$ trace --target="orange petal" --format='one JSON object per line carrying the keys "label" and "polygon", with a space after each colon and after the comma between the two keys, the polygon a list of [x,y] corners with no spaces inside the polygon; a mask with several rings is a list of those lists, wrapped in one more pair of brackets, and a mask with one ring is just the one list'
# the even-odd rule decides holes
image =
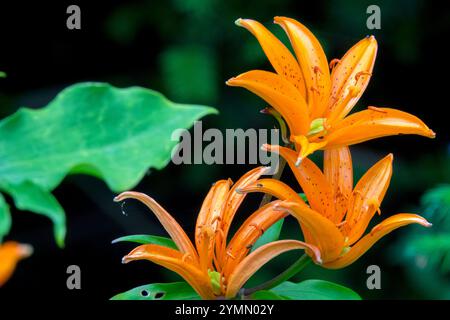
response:
{"label": "orange petal", "polygon": [[132,191],[128,191],[122,193],[113,199],[114,201],[119,202],[130,198],[138,200],[145,204],[155,215],[168,233],[177,246],[179,250],[183,253],[189,254],[193,257],[197,258],[197,254],[193,245],[189,238],[186,234],[182,228],[172,216],[162,207],[153,199],[147,195],[142,193]]}
{"label": "orange petal", "polygon": [[369,82],[372,73],[377,51],[377,43],[374,37],[370,36],[360,41],[348,51],[333,70],[331,77],[332,88],[331,91],[331,97],[329,102],[328,117],[331,123],[335,120],[341,119],[349,113],[360,98],[364,92]]}
{"label": "orange petal", "polygon": [[386,192],[390,182],[392,174],[392,167],[393,155],[391,153],[378,162],[367,171],[359,181],[355,187],[346,220],[346,225],[344,230],[348,230],[347,234],[348,238],[348,244],[350,245],[356,242],[362,235],[365,231],[374,214],[378,211]]}
{"label": "orange petal", "polygon": [[300,185],[302,188],[310,204],[312,209],[320,213],[330,220],[334,214],[334,202],[332,198],[332,190],[330,185],[321,171],[312,161],[307,158],[302,160],[299,166],[296,166],[297,158],[296,152],[291,149],[284,147],[265,145],[262,147],[269,151],[278,153],[286,160]]}
{"label": "orange petal", "polygon": [[435,133],[430,129],[418,118],[411,114],[394,109],[386,108],[379,108],[369,107],[369,109],[352,114],[341,121],[334,127],[330,131],[326,139],[328,142],[328,147],[335,146],[341,146],[350,145],[377,138],[386,136],[402,134],[416,134],[431,138],[435,138]]}
{"label": "orange petal", "polygon": [[233,271],[228,279],[226,294],[226,298],[232,298],[236,296],[240,290],[250,277],[260,269],[266,263],[277,256],[288,251],[302,249],[308,249],[315,253],[315,259],[320,261],[320,254],[314,246],[300,241],[292,240],[282,240],[278,241],[272,242],[260,247],[245,258],[242,261]]}
{"label": "orange petal", "polygon": [[347,210],[348,202],[352,195],[353,185],[353,171],[351,155],[350,151],[348,147],[328,149],[324,151],[324,174],[326,179],[332,187],[333,193],[333,197],[335,201],[335,212],[333,222],[340,223]]}
{"label": "orange petal", "polygon": [[335,224],[317,212],[304,205],[290,201],[282,201],[277,207],[281,210],[286,210],[298,220],[300,224],[306,227],[311,236],[314,240],[313,245],[317,246],[320,250],[323,261],[328,261],[336,259],[341,254],[344,244],[344,238]]}
{"label": "orange petal", "polygon": [[416,223],[429,228],[431,225],[428,221],[419,215],[413,214],[402,213],[390,217],[374,227],[369,234],[365,236],[359,241],[346,253],[334,261],[322,264],[325,268],[336,269],[346,267],[355,261],[374,245],[377,241],[387,234],[398,228],[409,224]]}
{"label": "orange petal", "polygon": [[308,138],[306,136],[300,135],[302,136],[292,136],[292,140],[293,140],[297,147],[297,149],[300,149],[300,152],[296,161],[297,165],[298,164],[304,159],[316,151],[322,149],[326,146],[328,142],[325,140],[326,141],[316,142],[309,142]]}
{"label": "orange petal", "polygon": [[25,244],[21,244],[13,241],[8,241],[0,245],[0,287],[2,287],[10,278],[14,272],[18,262],[22,259],[29,257],[33,253],[33,248],[29,245]]}
{"label": "orange petal", "polygon": [[214,236],[224,211],[223,208],[231,186],[232,182],[229,178],[228,180],[219,180],[212,186],[205,199],[197,219],[195,234],[195,240],[196,246],[199,256],[201,266],[206,272],[208,268],[212,269],[212,265],[214,246]]}
{"label": "orange petal", "polygon": [[238,19],[236,22],[237,25],[245,28],[249,31],[256,37],[267,57],[278,74],[290,82],[299,90],[301,95],[305,97],[305,83],[302,72],[295,58],[282,42],[277,38],[266,28],[260,23],[254,20],[248,19]]}
{"label": "orange petal", "polygon": [[288,214],[278,210],[274,210],[274,206],[280,201],[274,201],[260,208],[256,211],[245,221],[234,235],[227,247],[224,271],[224,274],[226,278],[234,268],[248,253],[251,249],[251,247],[262,235],[266,230],[276,222]]}
{"label": "orange petal", "polygon": [[275,17],[273,21],[283,27],[289,38],[297,57],[306,82],[307,94],[307,99],[310,109],[311,119],[322,117],[328,102],[329,94],[331,85],[328,62],[325,54],[317,38],[303,25],[294,19],[283,17]]}
{"label": "orange petal", "polygon": [[127,263],[131,261],[142,260],[148,260],[153,262],[179,274],[182,277],[192,286],[203,299],[213,299],[215,298],[209,277],[208,277],[207,273],[201,272],[198,266],[190,257],[185,255],[179,251],[167,247],[151,244],[139,246],[133,250],[126,256],[122,260],[123,263]]}
{"label": "orange petal", "polygon": [[244,188],[248,185],[259,179],[260,176],[266,174],[270,171],[270,167],[258,167],[251,170],[244,174],[233,186],[228,194],[226,201],[226,207],[223,213],[222,219],[220,222],[220,226],[222,237],[216,241],[216,254],[218,259],[220,260],[224,259],[224,253],[226,246],[226,241],[228,234],[229,229],[236,212],[240,205],[246,197],[246,193],[240,193],[235,190],[238,190]]}
{"label": "orange petal", "polygon": [[309,124],[308,108],[304,99],[296,87],[282,77],[277,74],[270,72],[258,70],[254,70],[242,74],[237,77],[228,80],[226,85],[243,87],[249,90],[259,96],[263,99],[279,112],[287,123],[292,134],[308,134],[310,122]]}
{"label": "orange petal", "polygon": [[298,201],[304,203],[303,199],[299,196],[297,192],[296,192],[287,185],[279,180],[273,179],[260,179],[253,182],[245,187],[236,191],[245,193],[258,192],[267,193],[281,200],[291,200]]}

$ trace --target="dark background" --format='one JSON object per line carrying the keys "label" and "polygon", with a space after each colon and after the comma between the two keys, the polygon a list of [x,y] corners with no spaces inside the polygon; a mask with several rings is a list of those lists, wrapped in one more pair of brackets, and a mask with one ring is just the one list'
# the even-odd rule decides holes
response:
{"label": "dark background", "polygon": [[[21,106],[36,108],[44,106],[64,87],[81,81],[104,81],[120,87],[139,85],[160,91],[173,101],[212,105],[220,111],[220,115],[205,117],[203,127],[232,128],[269,128],[274,126],[273,120],[257,111],[266,105],[260,100],[244,90],[225,86],[226,79],[254,68],[271,70],[254,36],[232,23],[239,17],[256,19],[284,38],[281,28],[270,24],[274,15],[283,15],[296,18],[310,28],[322,42],[329,59],[340,57],[355,43],[367,34],[375,34],[379,44],[378,56],[371,82],[357,108],[364,108],[368,105],[393,107],[415,114],[438,134],[435,140],[414,136],[390,137],[352,147],[357,176],[390,151],[395,153],[394,176],[382,208],[384,215],[411,210],[420,210],[420,196],[428,189],[440,183],[450,182],[448,159],[448,81],[445,77],[449,70],[447,43],[450,35],[450,11],[443,7],[443,2],[411,0],[393,1],[268,1],[169,0],[165,1],[73,1],[14,2],[0,5],[0,69],[9,75],[0,81],[0,118],[8,116]],[[87,176],[70,176],[53,192],[67,212],[68,232],[65,249],[58,249],[52,236],[52,226],[47,219],[32,213],[13,210],[13,227],[8,238],[34,245],[35,253],[31,258],[21,262],[14,276],[0,291],[0,298],[31,297],[36,298],[105,300],[118,293],[146,283],[170,281],[177,277],[148,262],[138,262],[123,266],[120,259],[133,247],[132,243],[111,245],[111,240],[126,234],[163,234],[156,220],[142,205],[126,202],[123,215],[120,206],[112,202],[113,194],[103,182]],[[193,230],[197,211],[211,183],[222,178],[230,177],[235,181],[252,166],[242,165],[170,165],[161,171],[151,171],[135,189],[150,194],[179,219],[189,233]],[[355,264],[343,270],[330,271],[311,266],[296,279],[319,277],[352,287],[365,298],[438,298],[412,285],[403,266],[394,263],[388,250],[404,234],[402,229],[384,239]],[[369,291],[366,287],[366,266],[377,263],[382,269],[382,291]],[[80,265],[82,272],[82,290],[69,291],[66,287],[66,268],[72,264]],[[67,30],[66,25],[66,7],[77,3],[81,9],[82,30]],[[375,3],[381,7],[381,30],[366,30],[366,7]],[[248,216],[256,207],[261,195],[252,195],[240,211],[240,217]],[[256,283],[281,270],[279,263],[270,265],[257,275]],[[283,179],[296,184],[287,171]],[[294,258],[287,256],[283,258],[287,263]]]}

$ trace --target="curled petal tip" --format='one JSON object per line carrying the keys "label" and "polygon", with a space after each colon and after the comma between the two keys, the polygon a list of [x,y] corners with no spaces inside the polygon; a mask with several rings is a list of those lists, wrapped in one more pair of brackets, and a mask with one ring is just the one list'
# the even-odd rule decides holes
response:
{"label": "curled petal tip", "polygon": [[34,250],[32,246],[28,244],[20,244],[19,248],[20,254],[21,257],[24,258],[30,257],[33,254]]}
{"label": "curled petal tip", "polygon": [[242,27],[242,20],[244,19],[240,18],[237,18],[239,19],[236,19],[234,23],[236,23],[234,24],[240,27]]}
{"label": "curled petal tip", "polygon": [[124,256],[121,261],[122,264],[126,264],[131,261],[128,256]]}
{"label": "curled petal tip", "polygon": [[429,129],[428,136],[431,138],[435,138],[436,136],[436,134],[433,130]]}
{"label": "curled petal tip", "polygon": [[424,227],[428,227],[428,228],[433,226],[433,224],[424,219],[423,223],[421,223]]}
{"label": "curled petal tip", "polygon": [[261,110],[260,109],[260,113],[265,114],[270,114],[270,112],[268,108],[267,107],[265,108]]}

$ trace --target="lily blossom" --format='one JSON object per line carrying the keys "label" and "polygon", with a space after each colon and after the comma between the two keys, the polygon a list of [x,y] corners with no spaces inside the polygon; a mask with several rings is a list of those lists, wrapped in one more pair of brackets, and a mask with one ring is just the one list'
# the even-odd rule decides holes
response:
{"label": "lily blossom", "polygon": [[381,238],[396,229],[409,224],[416,223],[429,228],[432,224],[419,215],[407,213],[401,213],[391,216],[372,228],[370,232],[364,235],[367,228],[375,213],[381,214],[380,206],[391,179],[393,155],[389,154],[370,168],[353,188],[353,172],[351,156],[348,146],[325,151],[323,172],[308,158],[304,159],[299,166],[296,166],[296,153],[291,149],[284,147],[265,145],[265,149],[278,153],[285,158],[309,201],[309,206],[302,202],[298,201],[291,196],[294,191],[282,182],[271,179],[261,179],[241,189],[240,192],[263,192],[271,194],[282,200],[276,204],[276,210],[287,211],[297,218],[302,228],[305,242],[318,247],[323,261],[322,266],[331,269],[336,269],[348,266],[360,257],[368,250]]}
{"label": "lily blossom", "polygon": [[261,175],[266,173],[268,168],[260,167],[247,172],[233,187],[231,180],[219,180],[211,188],[205,199],[198,215],[195,231],[195,242],[192,243],[186,233],[173,217],[153,199],[144,194],[136,192],[125,192],[116,197],[114,201],[121,201],[130,198],[139,200],[152,210],[177,246],[178,250],[154,244],[149,244],[138,246],[122,259],[124,263],[143,259],[151,261],[177,273],[187,281],[203,299],[214,299],[221,297],[234,298],[247,280],[269,260],[287,251],[301,249],[307,249],[318,264],[321,260],[318,249],[312,245],[297,240],[281,240],[269,243],[258,248],[250,253],[251,247],[267,228],[288,214],[274,209],[280,201],[275,201],[260,208],[247,219],[235,234],[228,244],[226,242],[228,231],[235,214],[246,195],[235,191],[254,183]]}
{"label": "lily blossom", "polygon": [[21,244],[14,241],[8,241],[0,245],[0,287],[4,285],[10,278],[13,274],[18,262],[23,259],[28,257],[33,253],[33,249],[30,245],[26,244]]}
{"label": "lily blossom", "polygon": [[435,138],[435,133],[418,118],[408,113],[390,108],[369,107],[365,110],[347,116],[360,98],[367,86],[372,75],[378,46],[374,36],[366,37],[354,45],[340,60],[334,58],[329,65],[325,54],[317,38],[303,25],[294,19],[283,17],[275,17],[274,22],[282,27],[288,36],[295,53],[296,59],[286,46],[259,22],[248,19],[237,19],[236,24],[247,29],[256,37],[276,72],[257,70],[249,71],[227,81],[228,85],[246,88],[263,99],[279,112],[290,129],[290,139],[299,153],[297,163],[315,151],[351,145],[379,137],[401,134],[416,134],[431,138]]}

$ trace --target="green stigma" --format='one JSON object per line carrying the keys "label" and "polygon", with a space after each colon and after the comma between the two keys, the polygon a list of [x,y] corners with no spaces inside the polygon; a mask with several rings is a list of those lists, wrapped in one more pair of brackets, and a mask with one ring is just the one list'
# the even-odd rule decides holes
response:
{"label": "green stigma", "polygon": [[220,273],[216,271],[212,271],[208,270],[208,275],[210,279],[214,294],[219,295],[221,294],[220,277]]}
{"label": "green stigma", "polygon": [[327,118],[316,118],[311,122],[310,129],[308,133],[308,136],[318,133],[324,130],[325,129],[324,126],[326,119]]}

